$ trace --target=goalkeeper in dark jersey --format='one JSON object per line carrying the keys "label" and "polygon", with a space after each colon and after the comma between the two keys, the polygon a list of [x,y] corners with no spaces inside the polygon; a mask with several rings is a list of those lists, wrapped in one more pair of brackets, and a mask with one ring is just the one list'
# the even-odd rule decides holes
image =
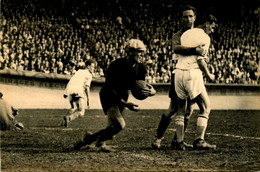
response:
{"label": "goalkeeper in dark jersey", "polygon": [[[96,141],[96,147],[99,147],[101,151],[110,152],[111,150],[106,146],[105,141],[110,140],[117,134],[125,127],[124,113],[125,107],[132,111],[138,111],[138,105],[128,101],[129,91],[135,84],[137,80],[145,80],[146,68],[142,61],[141,53],[145,51],[146,48],[143,42],[137,39],[132,39],[127,42],[126,47],[127,58],[120,58],[112,62],[110,65],[106,75],[106,80],[104,85],[100,91],[100,99],[102,107],[104,112],[108,118],[108,126],[104,129],[101,130],[96,133],[92,134],[87,132],[83,139],[74,144],[74,149],[78,150],[79,149]],[[151,96],[156,93],[151,90],[145,90],[144,95]]]}

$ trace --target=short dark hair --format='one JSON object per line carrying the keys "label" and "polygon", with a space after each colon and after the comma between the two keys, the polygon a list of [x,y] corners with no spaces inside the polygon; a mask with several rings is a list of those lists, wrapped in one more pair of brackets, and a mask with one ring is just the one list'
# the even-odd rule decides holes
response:
{"label": "short dark hair", "polygon": [[95,60],[91,59],[89,59],[85,61],[85,65],[88,66],[92,64],[93,63],[95,63]]}
{"label": "short dark hair", "polygon": [[207,22],[212,23],[214,22],[217,23],[217,20],[215,16],[211,14],[203,14],[205,15],[201,15],[203,16],[199,18],[199,22],[197,23],[202,24],[203,24]]}
{"label": "short dark hair", "polygon": [[190,5],[186,5],[182,7],[181,12],[181,13],[188,10],[192,10],[196,16],[196,13],[197,15],[196,8]]}

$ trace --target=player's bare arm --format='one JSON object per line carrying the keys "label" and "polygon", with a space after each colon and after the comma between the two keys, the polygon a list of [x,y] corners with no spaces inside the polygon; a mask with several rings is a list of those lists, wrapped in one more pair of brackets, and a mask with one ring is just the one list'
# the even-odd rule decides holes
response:
{"label": "player's bare arm", "polygon": [[200,45],[196,47],[190,47],[182,46],[180,42],[180,38],[182,34],[181,32],[177,32],[177,33],[173,35],[172,47],[174,52],[174,53],[184,55],[197,55],[206,56],[204,55],[208,52],[203,48],[203,45]]}
{"label": "player's bare arm", "polygon": [[215,75],[210,73],[207,67],[207,65],[204,59],[200,59],[198,60],[197,61],[199,66],[203,73],[206,74],[206,75],[209,79],[213,81],[214,79],[215,81]]}
{"label": "player's bare arm", "polygon": [[85,86],[85,90],[87,101],[87,107],[90,108],[90,102],[89,97],[90,87],[89,86]]}
{"label": "player's bare arm", "polygon": [[137,108],[138,106],[138,105],[131,102],[126,102],[125,100],[121,99],[121,103],[130,110],[133,111],[137,111],[141,110]]}
{"label": "player's bare arm", "polygon": [[173,51],[174,49],[174,53],[184,55],[195,55],[206,56],[204,55],[208,52],[203,48],[203,45],[200,45],[196,47],[187,47],[180,45],[175,45]]}

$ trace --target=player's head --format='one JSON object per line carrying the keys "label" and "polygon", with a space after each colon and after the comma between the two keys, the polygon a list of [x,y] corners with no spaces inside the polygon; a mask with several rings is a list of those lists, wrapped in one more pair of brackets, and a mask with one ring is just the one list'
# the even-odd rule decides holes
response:
{"label": "player's head", "polygon": [[183,6],[181,12],[182,12],[181,16],[182,14],[182,25],[183,29],[185,29],[186,30],[194,27],[194,23],[196,19],[196,9],[193,7],[189,5],[185,5],[187,6]]}
{"label": "player's head", "polygon": [[207,15],[203,15],[200,19],[199,24],[200,22],[200,26],[205,32],[205,33],[209,34],[213,33],[215,28],[216,28],[217,24],[217,20],[216,17],[210,14],[205,14]]}
{"label": "player's head", "polygon": [[91,59],[89,59],[85,61],[85,65],[87,69],[88,69],[90,73],[93,73],[95,69],[95,60]]}
{"label": "player's head", "polygon": [[128,57],[130,61],[134,63],[141,62],[142,58],[141,55],[145,50],[146,52],[146,48],[144,44],[141,40],[137,39],[129,39],[131,40],[127,41],[125,48],[127,53],[127,57]]}

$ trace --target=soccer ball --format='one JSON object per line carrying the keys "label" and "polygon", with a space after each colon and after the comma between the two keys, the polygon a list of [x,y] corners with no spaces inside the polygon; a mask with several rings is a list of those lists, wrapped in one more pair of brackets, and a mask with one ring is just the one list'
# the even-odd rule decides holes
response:
{"label": "soccer ball", "polygon": [[151,90],[155,88],[151,87],[153,86],[147,83],[143,80],[137,80],[135,84],[131,90],[131,92],[134,98],[138,99],[139,100],[143,100],[147,98],[148,96],[143,94],[142,91],[143,90]]}

